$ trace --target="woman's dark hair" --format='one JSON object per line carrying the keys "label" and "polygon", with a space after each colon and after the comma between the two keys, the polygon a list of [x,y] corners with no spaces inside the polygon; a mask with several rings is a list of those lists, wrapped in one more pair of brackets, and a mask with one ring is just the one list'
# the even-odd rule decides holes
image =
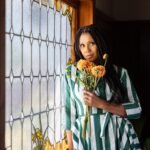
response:
{"label": "woman's dark hair", "polygon": [[[75,53],[76,62],[80,59],[84,59],[84,58],[81,53],[80,50],[79,46],[79,42],[81,34],[85,33],[89,33],[92,37],[97,46],[98,50],[98,65],[102,65],[104,64],[103,55],[106,53],[110,56],[108,49],[108,46],[107,46],[102,34],[96,25],[88,25],[90,26],[85,26],[80,28],[77,32],[75,37],[75,41],[74,45]],[[114,67],[112,62],[111,62],[110,58],[109,58],[106,65],[106,70],[107,72],[105,78],[104,78],[110,87],[113,93],[112,99],[111,100],[116,103],[120,103],[127,102],[129,101],[127,96],[127,92],[125,88],[123,88],[123,87],[120,80],[119,76]]]}

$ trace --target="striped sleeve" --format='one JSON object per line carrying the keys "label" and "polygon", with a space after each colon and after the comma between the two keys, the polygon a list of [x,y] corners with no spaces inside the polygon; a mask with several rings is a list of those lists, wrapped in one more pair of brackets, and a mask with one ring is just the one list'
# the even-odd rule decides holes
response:
{"label": "striped sleeve", "polygon": [[72,97],[71,84],[71,80],[70,75],[68,75],[67,71],[64,76],[63,85],[63,95],[64,111],[64,117],[63,115],[64,119],[63,122],[64,130],[71,130],[72,123],[73,124],[74,124],[76,116],[75,105],[75,103]]}
{"label": "striped sleeve", "polygon": [[123,84],[123,85],[127,90],[127,95],[129,99],[129,101],[130,102],[121,104],[123,105],[125,109],[127,114],[127,118],[130,119],[136,119],[140,117],[141,113],[141,108],[139,99],[136,91],[130,78],[126,69],[123,68],[122,70],[121,77],[121,81]]}

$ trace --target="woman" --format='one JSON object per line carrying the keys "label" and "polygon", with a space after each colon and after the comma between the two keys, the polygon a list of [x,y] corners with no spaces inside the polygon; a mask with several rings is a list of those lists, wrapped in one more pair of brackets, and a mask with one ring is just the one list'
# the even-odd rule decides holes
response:
{"label": "woman", "polygon": [[[68,65],[66,69],[71,71],[69,76],[66,71],[65,78],[65,86],[64,90],[65,96],[65,128],[67,135],[69,150],[75,149],[76,150],[101,150],[105,149],[110,150],[119,150],[140,149],[140,144],[134,129],[132,125],[128,119],[136,119],[140,117],[141,111],[140,102],[126,69],[116,66],[111,63],[109,58],[106,65],[106,75],[102,79],[94,92],[86,91],[80,83],[76,81],[75,75],[78,74],[76,67],[73,65]],[[105,43],[98,29],[93,25],[80,28],[76,34],[74,49],[75,47],[76,64],[80,59],[84,59],[94,63],[97,65],[103,65],[104,63],[103,56],[106,52],[107,48]],[[85,138],[82,137],[83,123],[83,119],[85,115],[85,105],[90,106],[91,108],[91,113],[90,117],[91,123],[91,134],[89,138],[87,133]],[[85,131],[88,132],[88,127]]]}

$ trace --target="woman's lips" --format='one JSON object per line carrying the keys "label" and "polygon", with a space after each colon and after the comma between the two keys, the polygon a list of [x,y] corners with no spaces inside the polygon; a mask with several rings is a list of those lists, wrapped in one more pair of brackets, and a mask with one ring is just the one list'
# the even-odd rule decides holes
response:
{"label": "woman's lips", "polygon": [[93,54],[88,54],[90,55],[86,55],[86,58],[89,59],[93,57]]}

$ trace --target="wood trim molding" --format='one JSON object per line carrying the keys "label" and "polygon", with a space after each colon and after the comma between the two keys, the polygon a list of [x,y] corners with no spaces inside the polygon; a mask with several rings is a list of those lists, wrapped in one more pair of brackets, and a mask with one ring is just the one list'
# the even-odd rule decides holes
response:
{"label": "wood trim molding", "polygon": [[1,0],[3,1],[0,1],[0,7],[1,5],[0,14],[0,49],[1,53],[0,58],[0,150],[4,150],[5,148],[5,64],[4,66],[5,62],[5,0]]}
{"label": "wood trim molding", "polygon": [[94,0],[79,0],[80,4],[79,2],[79,16],[78,14],[79,20],[79,27],[92,24],[94,23]]}

